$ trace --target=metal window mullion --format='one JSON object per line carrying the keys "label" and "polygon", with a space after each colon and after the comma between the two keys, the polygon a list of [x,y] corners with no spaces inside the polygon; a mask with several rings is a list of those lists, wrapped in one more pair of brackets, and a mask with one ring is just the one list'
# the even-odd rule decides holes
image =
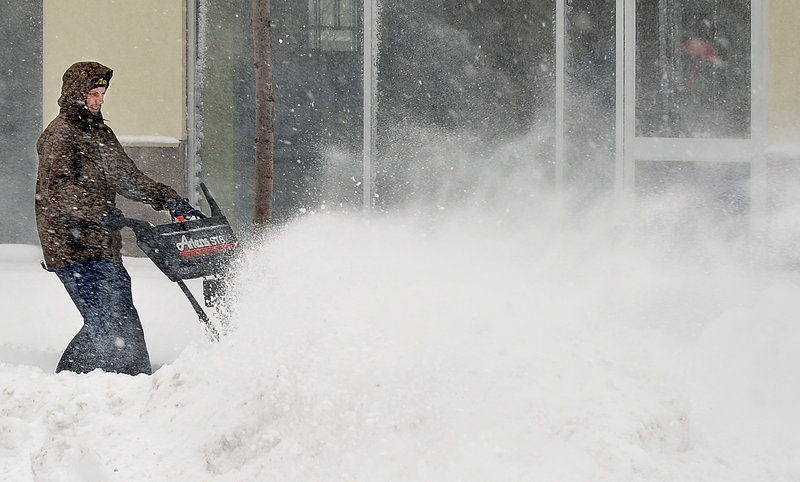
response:
{"label": "metal window mullion", "polygon": [[[629,145],[635,138],[636,92],[636,42],[637,38],[636,5],[635,0],[622,0],[624,12],[623,51],[624,56],[623,83],[624,90],[623,99],[623,112],[624,123],[623,128],[624,144]],[[623,190],[626,195],[633,195],[635,179],[635,164],[636,160],[631,154],[629,149],[623,148]]]}
{"label": "metal window mullion", "polygon": [[625,0],[616,0],[615,14],[616,18],[615,27],[615,81],[616,85],[615,90],[615,191],[621,198],[625,185],[624,181],[625,163],[625,126],[624,121],[625,103]]}
{"label": "metal window mullion", "polygon": [[376,125],[376,118],[377,54],[377,0],[364,0],[363,57],[363,129],[362,136],[363,140],[362,155],[362,209],[367,212],[371,211],[373,200],[373,163],[376,153],[376,147],[375,140],[377,132]]}
{"label": "metal window mullion", "polygon": [[186,194],[192,204],[197,205],[199,201],[198,178],[201,173],[201,161],[200,157],[202,129],[202,118],[198,108],[202,101],[202,94],[197,84],[198,77],[202,78],[203,72],[197,72],[201,65],[198,61],[200,34],[198,22],[205,21],[198,4],[201,0],[188,0],[187,5],[186,17],[187,25],[187,40],[186,59],[187,63],[186,90],[186,129],[185,166],[184,179]]}
{"label": "metal window mullion", "polygon": [[751,72],[750,133],[756,153],[751,163],[751,226],[755,231],[763,228],[766,221],[767,212],[767,172],[766,151],[768,140],[768,71],[769,67],[768,56],[769,52],[768,23],[768,0],[753,0],[750,5],[751,32],[750,36],[751,50],[751,57],[750,66]]}
{"label": "metal window mullion", "polygon": [[565,4],[566,0],[557,0],[555,12],[555,106],[555,186],[557,191],[561,192],[564,180],[565,146],[564,125],[565,117],[564,113],[565,107],[565,35],[566,25]]}
{"label": "metal window mullion", "polygon": [[312,37],[311,46],[313,50],[319,49],[321,44],[320,7],[320,0],[310,0],[310,15],[308,28],[310,28]]}

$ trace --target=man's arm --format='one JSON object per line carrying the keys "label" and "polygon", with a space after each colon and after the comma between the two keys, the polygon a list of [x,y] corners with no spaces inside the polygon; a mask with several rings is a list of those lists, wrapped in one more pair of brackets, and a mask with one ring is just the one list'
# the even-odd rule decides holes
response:
{"label": "man's arm", "polygon": [[142,172],[125,152],[121,144],[112,131],[108,129],[110,139],[109,146],[113,151],[114,163],[117,181],[115,188],[117,192],[128,199],[149,204],[156,210],[165,209],[168,200],[181,198],[177,192],[171,187],[159,182],[155,181]]}

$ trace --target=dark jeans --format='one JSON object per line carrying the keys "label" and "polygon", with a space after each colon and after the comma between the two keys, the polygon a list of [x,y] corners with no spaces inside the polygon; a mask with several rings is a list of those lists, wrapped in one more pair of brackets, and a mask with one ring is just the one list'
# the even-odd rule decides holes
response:
{"label": "dark jeans", "polygon": [[132,299],[130,277],[122,264],[105,260],[72,265],[55,271],[83,317],[84,325],[68,345],[57,366],[56,373],[64,370],[81,373],[86,373],[98,368],[104,371],[128,374],[151,373],[151,366],[140,321]]}

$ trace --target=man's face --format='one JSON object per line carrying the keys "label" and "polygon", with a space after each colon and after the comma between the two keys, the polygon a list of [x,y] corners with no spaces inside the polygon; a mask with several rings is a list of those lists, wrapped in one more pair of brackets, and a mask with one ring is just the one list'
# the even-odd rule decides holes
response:
{"label": "man's face", "polygon": [[87,94],[87,98],[86,103],[87,107],[92,114],[98,114],[102,105],[104,101],[104,96],[106,91],[106,87],[97,87],[90,90]]}

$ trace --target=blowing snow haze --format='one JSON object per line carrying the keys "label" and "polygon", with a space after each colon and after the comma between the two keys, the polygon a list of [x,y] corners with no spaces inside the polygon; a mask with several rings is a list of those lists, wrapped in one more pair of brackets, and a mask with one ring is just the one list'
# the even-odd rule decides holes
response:
{"label": "blowing snow haze", "polygon": [[[313,179],[313,189],[286,181],[277,196],[296,196],[279,226],[262,239],[250,239],[235,269],[229,332],[216,344],[206,341],[202,326],[178,288],[145,258],[125,258],[155,371],[152,376],[52,374],[65,343],[82,322],[57,279],[39,268],[40,249],[33,245],[0,244],[0,294],[5,314],[0,323],[0,479],[16,481],[240,481],[244,480],[469,481],[509,480],[602,481],[787,481],[800,479],[798,395],[800,276],[797,272],[800,204],[790,178],[772,199],[770,220],[752,218],[746,194],[751,185],[737,168],[721,171],[680,163],[644,167],[630,197],[614,195],[614,113],[606,57],[613,54],[614,42],[587,41],[609,30],[613,17],[576,15],[570,29],[593,62],[567,64],[573,96],[567,98],[565,188],[556,190],[553,142],[552,91],[553,59],[543,54],[502,57],[502,47],[521,53],[553,37],[552,15],[525,15],[523,3],[510,5],[516,24],[478,24],[471,35],[436,19],[420,22],[434,2],[384,2],[382,34],[395,42],[381,52],[378,152],[373,210],[362,212],[360,133],[332,123],[328,134],[345,145],[319,145],[322,160],[302,176],[288,167],[286,179]],[[466,2],[447,15],[473,9],[491,15],[489,2]],[[293,113],[279,105],[275,115],[289,126]],[[339,78],[309,75],[309,82],[339,82]],[[487,53],[476,57],[469,49],[480,43]],[[509,45],[488,44],[492,35],[509,41]],[[277,150],[302,145],[293,138]],[[700,64],[693,82],[706,74]]]}
{"label": "blowing snow haze", "polygon": [[[327,209],[296,220],[249,248],[238,269],[233,331],[218,343],[206,343],[186,302],[144,259],[128,261],[135,281],[134,291],[158,369],[152,377],[127,377],[97,372],[84,376],[50,374],[62,340],[80,320],[76,312],[63,328],[51,321],[67,307],[37,303],[42,291],[57,301],[60,287],[45,282],[34,252],[6,249],[3,292],[7,310],[2,348],[2,471],[9,480],[235,480],[270,478],[285,480],[743,480],[791,479],[798,475],[796,393],[796,345],[800,331],[791,320],[798,309],[798,273],[766,263],[743,240],[687,228],[683,202],[675,194],[626,218],[610,201],[599,200],[589,206],[540,187],[536,174],[491,176],[492,166],[513,166],[519,143],[474,151],[464,141],[431,137],[424,154],[444,167],[461,158],[453,183],[421,190],[426,201],[368,215]],[[33,296],[19,280],[35,284],[41,291]]]}

